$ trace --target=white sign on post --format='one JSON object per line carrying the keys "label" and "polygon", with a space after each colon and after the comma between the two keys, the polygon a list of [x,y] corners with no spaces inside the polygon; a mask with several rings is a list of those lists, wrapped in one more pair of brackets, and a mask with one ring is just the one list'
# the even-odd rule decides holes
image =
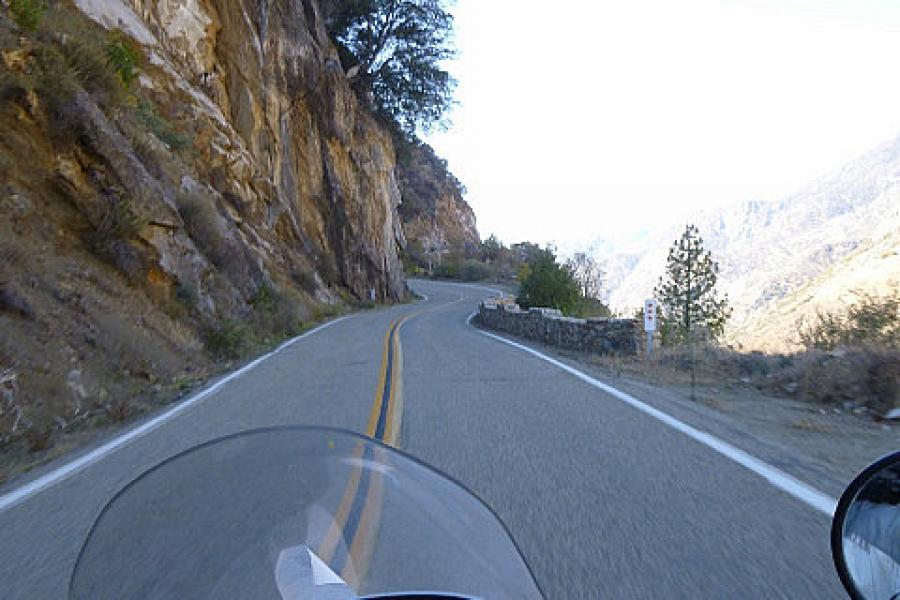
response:
{"label": "white sign on post", "polygon": [[644,306],[644,329],[648,332],[652,332],[657,330],[657,301],[654,299],[646,299]]}

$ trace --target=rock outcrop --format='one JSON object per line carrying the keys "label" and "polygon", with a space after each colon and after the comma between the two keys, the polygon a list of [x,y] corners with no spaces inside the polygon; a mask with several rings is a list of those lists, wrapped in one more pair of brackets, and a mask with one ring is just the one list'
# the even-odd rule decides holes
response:
{"label": "rock outcrop", "polygon": [[77,0],[50,4],[35,32],[16,25],[8,3],[0,4],[0,276],[0,374],[13,383],[0,406],[0,443],[33,428],[70,430],[79,423],[125,419],[134,409],[164,401],[217,368],[217,358],[237,358],[245,344],[261,344],[289,334],[349,301],[399,300],[407,293],[399,253],[405,243],[398,207],[401,200],[392,135],[357,100],[325,31],[316,0]]}
{"label": "rock outcrop", "polygon": [[404,144],[398,150],[398,178],[402,199],[400,210],[404,231],[410,243],[410,250],[413,254],[430,245],[440,247],[442,252],[451,253],[463,256],[474,256],[480,248],[480,239],[473,210],[463,197],[464,187],[448,169],[446,162],[435,154],[432,148],[426,144]]}
{"label": "rock outcrop", "polygon": [[[181,127],[192,129],[194,158],[186,165],[172,165],[158,177],[157,208],[171,213],[167,224],[179,229],[173,198],[178,193],[208,194],[230,225],[228,235],[238,241],[261,276],[277,270],[289,273],[310,258],[326,284],[344,285],[361,298],[368,298],[372,287],[380,299],[398,299],[404,290],[397,249],[404,239],[396,210],[401,197],[394,175],[394,151],[390,136],[359,106],[324,30],[315,0],[272,2],[253,0],[77,0],[77,6],[106,28],[120,28],[140,43],[149,61],[140,78],[141,88]],[[147,236],[160,253],[160,264],[169,276],[180,279],[185,270],[174,257],[192,253],[163,248]]]}

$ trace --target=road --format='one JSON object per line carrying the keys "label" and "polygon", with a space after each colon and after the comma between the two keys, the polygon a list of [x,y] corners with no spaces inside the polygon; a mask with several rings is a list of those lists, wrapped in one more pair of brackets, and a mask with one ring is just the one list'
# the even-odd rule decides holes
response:
{"label": "road", "polygon": [[313,333],[226,382],[157,427],[100,456],[58,481],[54,475],[72,456],[32,474],[37,487],[12,499],[22,480],[0,490],[0,593],[1,598],[64,598],[75,558],[95,516],[112,495],[139,473],[178,452],[209,439],[250,428],[288,424],[316,424],[372,432],[373,400],[384,380],[387,334],[400,318],[393,377],[398,395],[391,435],[402,449],[450,474],[487,500],[510,528],[548,598],[844,598],[828,549],[829,518],[732,460],[552,364],[480,332],[466,321],[486,292],[475,287],[419,282],[412,286],[429,297],[426,301],[360,313]]}

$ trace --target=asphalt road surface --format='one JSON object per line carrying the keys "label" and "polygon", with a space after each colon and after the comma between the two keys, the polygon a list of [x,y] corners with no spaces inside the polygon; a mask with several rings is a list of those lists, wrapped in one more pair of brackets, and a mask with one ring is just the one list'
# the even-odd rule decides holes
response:
{"label": "asphalt road surface", "polygon": [[[548,598],[844,598],[828,549],[829,516],[779,489],[737,462],[549,362],[484,334],[466,322],[487,291],[478,287],[419,282],[411,285],[429,298],[424,302],[359,313],[313,333],[218,386],[171,417],[110,451],[90,449],[56,462],[0,490],[0,596],[4,598],[64,598],[77,554],[97,514],[111,497],[138,474],[174,454],[215,437],[252,428],[289,424],[318,424],[371,433],[378,424],[377,406],[381,396],[395,416],[385,434],[404,450],[459,479],[490,504],[509,527]],[[90,456],[62,478],[58,470],[79,456]]]}

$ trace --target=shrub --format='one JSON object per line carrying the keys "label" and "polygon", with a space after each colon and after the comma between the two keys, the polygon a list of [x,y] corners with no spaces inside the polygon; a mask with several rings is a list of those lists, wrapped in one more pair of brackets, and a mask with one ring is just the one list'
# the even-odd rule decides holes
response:
{"label": "shrub", "polygon": [[250,302],[255,310],[267,313],[273,313],[278,304],[280,299],[275,291],[266,283],[262,283],[258,288],[256,295]]}
{"label": "shrub", "polygon": [[138,100],[137,111],[137,115],[139,120],[150,132],[171,149],[175,151],[180,151],[190,146],[191,140],[189,136],[176,130],[172,124],[164,118],[158,114],[152,103],[142,98]]}
{"label": "shrub", "polygon": [[237,320],[226,320],[206,327],[203,333],[203,338],[207,349],[211,355],[218,359],[239,359],[249,347],[251,340],[251,333],[246,324]]}
{"label": "shrub", "polygon": [[34,88],[34,83],[31,78],[23,74],[14,72],[2,71],[0,74],[0,103],[12,101],[19,101],[23,99],[28,91]]}
{"label": "shrub", "polygon": [[85,90],[94,93],[100,92],[109,100],[122,101],[122,93],[120,84],[107,59],[103,46],[91,40],[69,39],[61,45],[60,50],[72,75]]}
{"label": "shrub", "polygon": [[136,278],[142,268],[142,262],[136,250],[129,242],[145,226],[145,222],[132,208],[129,200],[117,198],[111,202],[97,227],[88,236],[88,245],[95,254],[108,260],[132,279]]}
{"label": "shrub", "polygon": [[567,314],[572,314],[577,308],[581,299],[580,292],[580,287],[570,271],[563,266],[558,264],[552,256],[538,258],[530,267],[521,283],[517,302],[525,308],[534,307],[543,307],[556,308]]}
{"label": "shrub", "polygon": [[198,247],[210,260],[217,268],[226,269],[236,261],[235,250],[228,240],[222,227],[219,214],[211,199],[185,193],[179,193],[176,197],[176,205],[189,234]]}
{"label": "shrub", "polygon": [[106,407],[106,413],[110,422],[116,423],[120,423],[125,421],[133,414],[134,410],[129,400],[125,398],[117,398],[110,402]]}
{"label": "shrub", "polygon": [[187,284],[179,284],[175,290],[175,296],[176,300],[188,308],[192,308],[196,306],[199,299],[197,291],[194,286]]}
{"label": "shrub", "polygon": [[36,31],[47,9],[46,3],[42,0],[10,0],[9,5],[11,11],[14,19],[18,26],[29,31]]}
{"label": "shrub", "polygon": [[456,279],[459,275],[459,266],[455,263],[448,263],[444,264],[433,266],[433,278],[450,279]]}
{"label": "shrub", "polygon": [[464,262],[461,267],[459,273],[461,279],[465,281],[484,281],[494,277],[494,270],[488,265],[480,261],[469,259]]}
{"label": "shrub", "polygon": [[28,451],[33,453],[49,449],[52,445],[53,428],[48,424],[43,424],[39,425],[34,425],[27,430],[25,434],[25,438],[28,449]]}
{"label": "shrub", "polygon": [[71,99],[81,86],[75,72],[70,66],[61,51],[54,47],[44,46],[38,48],[35,52],[39,69],[39,74],[37,80],[37,91],[45,101],[51,110],[56,110]]}
{"label": "shrub", "polygon": [[99,253],[103,253],[110,244],[122,240],[127,240],[133,238],[145,224],[144,220],[133,211],[130,201],[124,199],[113,199],[91,236],[91,246]]}
{"label": "shrub", "polygon": [[900,348],[900,291],[890,295],[879,297],[864,294],[857,303],[852,304],[842,311],[820,311],[810,323],[800,319],[797,324],[800,343],[808,349],[829,350],[846,346],[871,345],[892,348]]}
{"label": "shrub", "polygon": [[315,273],[311,269],[302,267],[293,270],[291,274],[292,279],[298,286],[312,296],[317,290],[317,285]]}
{"label": "shrub", "polygon": [[137,70],[141,60],[141,55],[138,46],[129,38],[121,32],[116,32],[109,41],[106,46],[108,61],[124,86],[128,89],[138,76]]}
{"label": "shrub", "polygon": [[898,382],[900,378],[900,356],[896,350],[875,350],[857,348],[829,353],[813,350],[799,356],[794,367],[786,370],[776,378],[782,381],[795,382],[796,394],[802,398],[819,403],[835,403],[847,401],[865,404],[880,413],[892,408],[898,400]]}
{"label": "shrub", "polygon": [[612,316],[612,311],[601,301],[595,298],[588,298],[582,297],[579,302],[574,312],[575,316],[583,318],[594,317],[608,317]]}

